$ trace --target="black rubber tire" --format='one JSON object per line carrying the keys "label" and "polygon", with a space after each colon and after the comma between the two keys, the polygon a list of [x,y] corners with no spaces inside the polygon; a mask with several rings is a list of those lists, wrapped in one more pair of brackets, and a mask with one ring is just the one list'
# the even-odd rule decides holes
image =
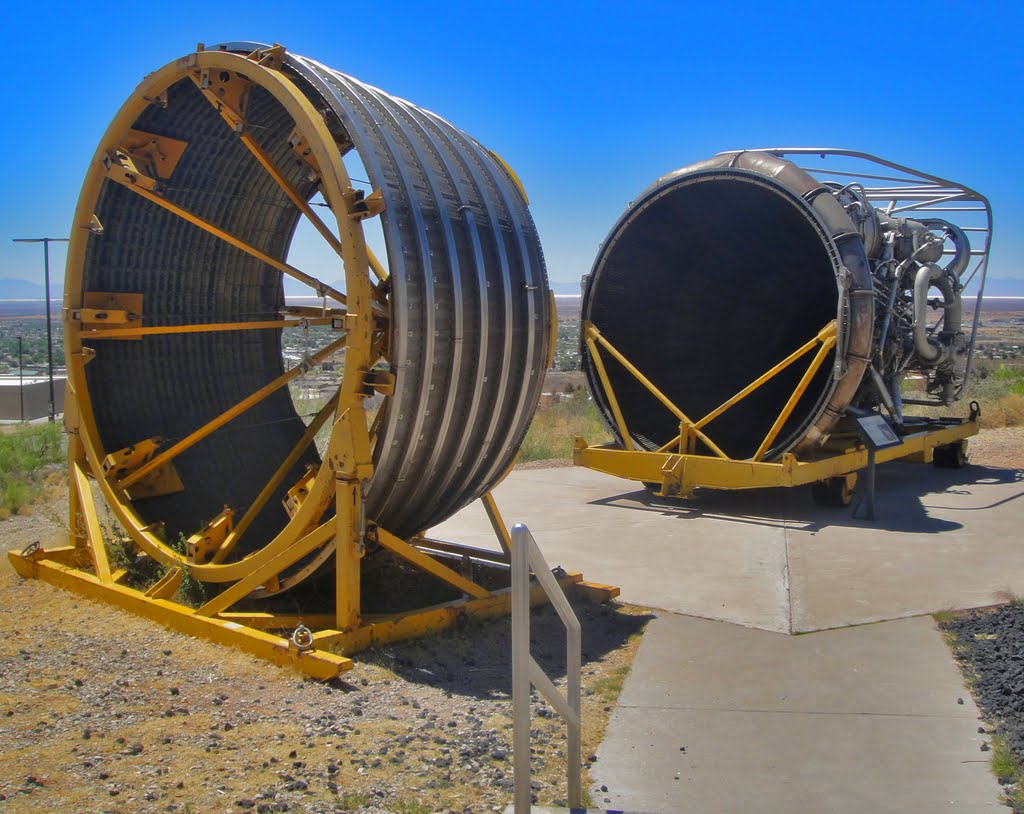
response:
{"label": "black rubber tire", "polygon": [[935,467],[947,469],[958,469],[964,467],[968,461],[966,442],[962,441],[957,441],[955,443],[935,448],[933,452],[933,463]]}
{"label": "black rubber tire", "polygon": [[812,497],[816,505],[830,507],[848,507],[852,501],[854,488],[848,486],[846,477],[840,476],[816,482],[811,487]]}

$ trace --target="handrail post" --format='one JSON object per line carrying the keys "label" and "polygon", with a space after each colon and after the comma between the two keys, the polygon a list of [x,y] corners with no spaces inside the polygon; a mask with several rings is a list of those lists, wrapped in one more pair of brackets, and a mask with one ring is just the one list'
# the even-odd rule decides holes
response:
{"label": "handrail post", "polygon": [[[513,722],[514,814],[529,814],[531,806],[530,769],[530,684],[534,684],[567,724],[567,765],[568,803],[571,808],[580,808],[582,798],[581,779],[581,626],[566,597],[543,557],[528,528],[520,523],[512,527],[512,586]],[[566,628],[566,661],[567,699],[563,697],[530,654],[530,576],[531,566],[538,581]]]}
{"label": "handrail post", "polygon": [[515,814],[529,814],[531,807],[530,767],[530,714],[529,643],[530,639],[529,566],[529,547],[522,526],[516,525],[512,531],[512,605],[513,727],[514,807]]}

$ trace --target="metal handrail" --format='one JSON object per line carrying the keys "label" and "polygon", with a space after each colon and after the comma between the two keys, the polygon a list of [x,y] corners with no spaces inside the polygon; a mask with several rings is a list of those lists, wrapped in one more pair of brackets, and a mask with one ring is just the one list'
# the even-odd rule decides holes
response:
{"label": "metal handrail", "polygon": [[[531,682],[566,722],[568,739],[567,762],[568,804],[577,809],[581,804],[581,709],[580,705],[581,643],[581,626],[566,597],[546,562],[527,526],[517,523],[511,530],[512,554],[512,624],[514,813],[529,814],[531,809],[530,760],[530,688]],[[530,569],[566,627],[566,656],[567,698],[563,696],[530,654]]]}

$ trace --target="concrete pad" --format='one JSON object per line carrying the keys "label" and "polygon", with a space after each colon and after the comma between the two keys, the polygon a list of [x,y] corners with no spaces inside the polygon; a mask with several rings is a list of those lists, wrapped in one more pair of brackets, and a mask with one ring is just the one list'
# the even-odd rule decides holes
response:
{"label": "concrete pad", "polygon": [[857,814],[864,812],[1006,811],[998,802],[1000,788],[988,771],[988,753],[980,752],[977,711],[932,621],[920,618],[794,637],[666,614],[650,623],[591,775],[609,788],[607,792],[593,791],[594,803],[647,811],[708,813],[818,811]]}
{"label": "concrete pad", "polygon": [[[494,493],[507,525],[522,523],[528,525],[550,564],[582,572],[588,580],[620,586],[622,601],[774,630],[789,631],[790,623],[784,523],[779,519],[777,494],[767,501],[763,495],[750,524],[696,510],[656,504],[644,489],[636,490],[633,483],[584,469],[567,467],[515,471]],[[482,507],[475,503],[430,532],[432,536],[490,548],[498,547]]]}
{"label": "concrete pad", "polygon": [[[934,612],[943,608],[991,605],[1000,589],[1024,594],[1024,537],[1019,520],[1024,494],[1024,471],[970,466],[960,470],[942,470],[918,464],[892,463],[878,467],[877,521],[862,520],[864,510],[816,507],[807,488],[721,492],[701,491],[687,502],[657,499],[631,482],[574,467],[515,471],[495,492],[506,523],[526,522],[550,563],[583,572],[587,579],[618,585],[626,602],[776,631],[801,632]],[[443,538],[494,548],[498,546],[481,507],[473,504],[431,532]]]}
{"label": "concrete pad", "polygon": [[892,464],[879,468],[878,522],[855,521],[837,522],[818,528],[793,523],[787,535],[792,605],[792,630],[806,631],[932,612],[940,609],[974,607],[993,603],[999,590],[1024,591],[1024,535],[1020,520],[1024,502],[1024,472],[971,466],[961,470],[942,470],[910,464]]}

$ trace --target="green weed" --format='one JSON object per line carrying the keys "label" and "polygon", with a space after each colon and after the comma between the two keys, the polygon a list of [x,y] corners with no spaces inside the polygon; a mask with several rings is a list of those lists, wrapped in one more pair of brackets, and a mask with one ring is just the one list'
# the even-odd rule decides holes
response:
{"label": "green weed", "polygon": [[387,803],[388,810],[392,814],[432,814],[434,808],[416,799],[410,800],[394,800]]}
{"label": "green weed", "polygon": [[336,803],[342,810],[355,809],[368,805],[370,801],[369,795],[361,792],[343,792],[338,795]]}
{"label": "green weed", "polygon": [[[181,566],[182,574],[182,581],[176,593],[176,599],[182,604],[197,606],[204,603],[207,598],[205,584],[195,579],[187,565]],[[171,543],[171,548],[176,552],[184,556],[187,549],[187,541],[184,533],[179,532],[177,539]]]}
{"label": "green weed", "polygon": [[611,674],[594,682],[593,686],[593,690],[605,700],[609,702],[613,702],[617,700],[622,691],[625,680],[631,668],[627,665],[614,668]]}
{"label": "green weed", "polygon": [[1005,738],[997,735],[993,737],[992,746],[991,771],[999,779],[1016,778],[1021,769],[1019,762],[1008,746]]}
{"label": "green weed", "polygon": [[932,614],[935,621],[940,625],[944,625],[952,623],[958,616],[958,612],[953,609],[941,609]]}

